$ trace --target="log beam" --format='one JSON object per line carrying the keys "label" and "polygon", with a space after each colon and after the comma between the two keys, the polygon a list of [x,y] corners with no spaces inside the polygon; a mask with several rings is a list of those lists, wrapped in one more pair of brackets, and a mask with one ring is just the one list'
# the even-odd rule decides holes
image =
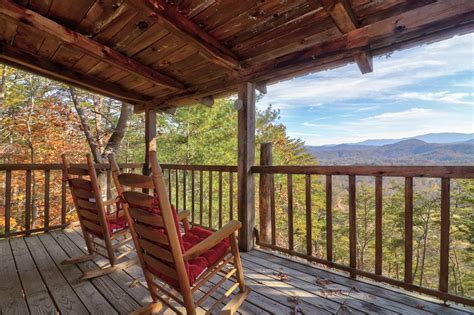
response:
{"label": "log beam", "polygon": [[[324,0],[323,3],[325,9],[329,14],[340,31],[344,34],[346,34],[357,29],[358,27],[358,23],[356,19],[350,4],[349,0]],[[370,54],[363,52],[359,52],[354,55],[354,60],[358,66],[362,74],[369,73],[373,71],[373,64],[372,57]]]}
{"label": "log beam", "polygon": [[0,61],[22,70],[46,77],[50,79],[75,86],[82,89],[134,104],[142,104],[150,99],[141,94],[123,89],[121,86],[112,83],[101,81],[94,77],[71,70],[63,66],[42,58],[21,52],[8,47],[7,44],[0,44]]}
{"label": "log beam", "polygon": [[353,12],[350,4],[348,0],[324,0],[323,5],[325,9],[330,15],[340,31],[344,34],[354,30],[357,28],[357,21]]}
{"label": "log beam", "polygon": [[215,95],[226,92],[236,91],[238,84],[248,81],[260,81],[264,80],[270,83],[311,72],[320,71],[338,67],[353,61],[355,53],[366,52],[374,56],[381,55],[398,50],[446,39],[455,35],[472,32],[474,28],[474,1],[466,0],[460,0],[455,4],[449,1],[438,2],[387,18],[347,33],[338,39],[320,44],[289,54],[266,63],[244,70],[237,76],[211,84],[195,85],[192,89],[164,98],[151,100],[148,104],[173,104],[186,105],[195,103],[198,98],[207,95]]}
{"label": "log beam", "polygon": [[250,171],[255,162],[255,105],[256,99],[255,84],[247,82],[240,85],[239,90],[239,98],[242,102],[242,106],[238,112],[238,214],[239,220],[242,224],[242,228],[239,231],[239,247],[244,251],[249,251],[253,249],[253,240],[255,224],[255,185],[254,174]]}
{"label": "log beam", "polygon": [[127,57],[116,51],[85,36],[61,25],[35,12],[16,4],[10,0],[0,0],[0,14],[6,17],[15,23],[22,23],[33,27],[55,38],[61,42],[92,56],[97,58],[102,61],[134,74],[154,83],[163,86],[175,89],[185,89],[184,84],[151,68],[139,63],[132,59]]}
{"label": "log beam", "polygon": [[163,0],[141,0],[139,1],[133,1],[134,5],[139,5],[142,9],[153,12],[150,14],[156,16],[156,22],[168,29],[173,31],[173,33],[180,37],[186,42],[191,43],[195,46],[212,62],[231,70],[240,70],[241,66],[235,54],[229,49],[203,30],[195,23],[180,13],[174,6]]}
{"label": "log beam", "polygon": [[371,55],[367,52],[360,52],[355,54],[354,55],[354,59],[362,74],[365,74],[373,72],[373,60]]}

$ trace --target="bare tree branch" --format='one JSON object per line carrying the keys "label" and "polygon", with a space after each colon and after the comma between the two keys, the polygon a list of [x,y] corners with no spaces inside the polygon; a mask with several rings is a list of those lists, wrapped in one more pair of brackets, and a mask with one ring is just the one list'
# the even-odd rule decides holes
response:
{"label": "bare tree branch", "polygon": [[83,109],[80,107],[78,98],[73,87],[69,87],[69,92],[73,103],[80,120],[83,131],[92,153],[95,162],[98,163],[102,162],[101,159],[100,149],[93,136],[89,128]]}

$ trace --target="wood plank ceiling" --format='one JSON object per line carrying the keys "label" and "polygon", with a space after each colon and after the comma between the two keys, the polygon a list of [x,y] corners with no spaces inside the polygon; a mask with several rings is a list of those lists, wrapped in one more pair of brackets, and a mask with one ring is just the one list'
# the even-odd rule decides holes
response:
{"label": "wood plank ceiling", "polygon": [[356,62],[362,73],[372,72],[372,56],[388,53],[394,50],[443,39],[458,34],[472,32],[474,28],[474,0],[394,0],[380,1],[358,0],[178,0],[171,1],[159,0],[0,0],[0,61],[39,74],[136,105],[137,110],[153,107],[160,109],[200,102],[209,104],[211,97],[234,92],[239,83],[249,81],[267,83]]}

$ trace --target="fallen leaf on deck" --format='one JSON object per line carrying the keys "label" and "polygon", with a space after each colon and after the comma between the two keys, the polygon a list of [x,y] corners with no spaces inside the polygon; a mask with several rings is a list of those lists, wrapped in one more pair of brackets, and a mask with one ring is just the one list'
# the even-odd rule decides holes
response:
{"label": "fallen leaf on deck", "polygon": [[332,283],[330,280],[319,277],[316,277],[315,279],[315,283],[319,285],[319,286],[326,287],[324,286],[328,285]]}
{"label": "fallen leaf on deck", "polygon": [[340,295],[342,294],[342,290],[340,289],[335,290],[329,289],[325,290],[322,290],[322,293],[327,296],[336,295]]}
{"label": "fallen leaf on deck", "polygon": [[139,280],[135,279],[130,283],[129,288],[131,288],[135,287],[139,284]]}
{"label": "fallen leaf on deck", "polygon": [[424,305],[420,304],[417,304],[415,307],[415,308],[420,309],[424,309]]}
{"label": "fallen leaf on deck", "polygon": [[288,275],[284,273],[280,272],[275,272],[273,273],[277,278],[278,276],[279,280],[286,280],[288,279]]}
{"label": "fallen leaf on deck", "polygon": [[360,292],[360,290],[355,287],[352,287],[352,290],[355,292]]}

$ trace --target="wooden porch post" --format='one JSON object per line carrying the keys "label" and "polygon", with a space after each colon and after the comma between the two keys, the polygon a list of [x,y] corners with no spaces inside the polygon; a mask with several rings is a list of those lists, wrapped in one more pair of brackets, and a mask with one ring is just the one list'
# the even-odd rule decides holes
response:
{"label": "wooden porch post", "polygon": [[[272,200],[274,192],[273,181],[273,174],[260,174],[259,181],[259,225],[260,229],[259,234],[259,241],[263,243],[270,244],[272,240],[271,236],[272,234],[271,225],[272,216],[271,212]],[[261,143],[260,148],[260,166],[272,166],[272,143]]]}
{"label": "wooden porch post", "polygon": [[151,109],[147,109],[145,113],[145,163],[143,169],[143,175],[150,175],[150,163],[148,151],[152,150],[156,150],[156,111]]}
{"label": "wooden porch post", "polygon": [[239,101],[240,105],[238,111],[238,219],[242,222],[242,227],[239,233],[239,247],[244,251],[248,251],[253,249],[253,236],[255,224],[255,183],[254,176],[249,169],[255,164],[255,83],[246,82],[239,86]]}

